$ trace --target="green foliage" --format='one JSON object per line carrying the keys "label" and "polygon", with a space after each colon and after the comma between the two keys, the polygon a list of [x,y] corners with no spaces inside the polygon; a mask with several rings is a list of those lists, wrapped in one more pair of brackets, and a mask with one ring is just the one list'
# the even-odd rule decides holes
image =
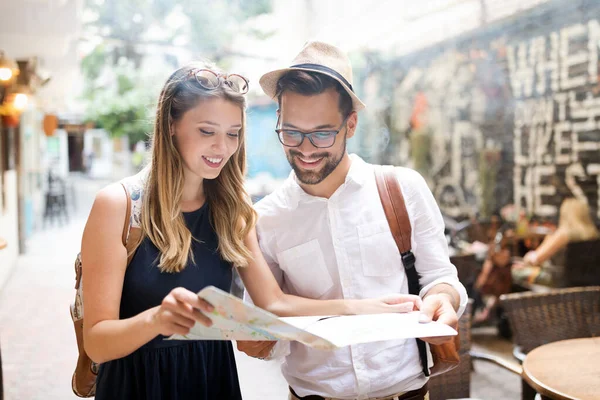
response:
{"label": "green foliage", "polygon": [[[249,29],[242,29],[244,20],[270,11],[272,0],[85,0],[86,13],[95,17],[84,25],[84,37],[101,39],[80,63],[85,80],[83,97],[87,104],[87,120],[92,121],[115,136],[128,135],[131,144],[144,139],[151,129],[151,105],[158,95],[156,83],[164,81],[166,74],[165,69],[171,70],[177,66],[177,57],[170,51],[176,43],[199,58],[213,60],[223,67],[227,66],[229,57],[234,54],[228,46],[236,34],[257,34]],[[151,56],[161,65],[152,65],[152,74],[142,68],[143,61],[150,49],[159,47],[165,50]],[[172,16],[179,23],[173,23]]]}
{"label": "green foliage", "polygon": [[427,129],[419,129],[411,132],[410,139],[411,158],[413,163],[413,168],[426,178],[431,178],[431,164],[432,166],[431,151],[432,143],[431,132]]}
{"label": "green foliage", "polygon": [[496,209],[496,194],[498,175],[501,159],[501,150],[497,148],[483,148],[479,155],[479,183],[481,192],[480,199],[480,215],[484,218],[488,218],[492,216]]}
{"label": "green foliage", "polygon": [[114,74],[116,84],[96,90],[89,100],[88,107],[88,120],[94,121],[98,127],[104,128],[108,132],[117,137],[124,135],[129,136],[130,144],[145,140],[152,127],[152,105],[155,95],[144,85],[140,85],[134,71],[129,64],[123,64],[114,69]]}

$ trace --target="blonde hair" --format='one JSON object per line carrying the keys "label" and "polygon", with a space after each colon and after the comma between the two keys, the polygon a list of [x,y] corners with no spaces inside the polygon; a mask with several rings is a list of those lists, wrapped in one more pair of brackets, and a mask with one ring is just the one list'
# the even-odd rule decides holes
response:
{"label": "blonde hair", "polygon": [[580,241],[591,240],[599,237],[599,233],[592,220],[589,207],[586,202],[576,198],[569,198],[564,200],[560,208],[559,228],[566,230],[570,241]]}
{"label": "blonde hair", "polygon": [[246,98],[222,83],[214,90],[205,90],[189,72],[196,68],[207,68],[219,72],[211,65],[193,63],[177,70],[168,79],[159,96],[151,150],[152,157],[144,193],[141,214],[141,226],[143,235],[147,236],[159,250],[160,254],[159,266],[162,272],[178,272],[184,269],[190,259],[194,262],[191,246],[192,236],[185,223],[180,205],[183,190],[184,178],[182,158],[175,145],[171,131],[171,124],[181,119],[183,114],[206,99],[223,98],[239,106],[242,114],[242,127],[239,133],[239,147],[225,165],[216,179],[203,181],[204,191],[210,212],[210,220],[218,238],[218,250],[222,258],[236,266],[246,266],[252,259],[252,254],[243,241],[256,223],[256,215],[249,197],[244,188],[244,178],[246,170],[245,136],[246,118]]}

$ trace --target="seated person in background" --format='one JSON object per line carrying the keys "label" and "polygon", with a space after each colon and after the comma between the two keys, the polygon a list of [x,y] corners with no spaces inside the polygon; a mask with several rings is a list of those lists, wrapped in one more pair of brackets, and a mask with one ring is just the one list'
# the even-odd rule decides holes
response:
{"label": "seated person in background", "polygon": [[512,285],[512,281],[510,265],[511,261],[511,253],[507,239],[499,228],[494,232],[493,239],[489,245],[487,255],[480,272],[474,284],[472,296],[474,300],[473,311],[473,323],[479,323],[484,322],[489,318],[491,311],[495,308],[499,296],[510,291]]}
{"label": "seated person in background", "polygon": [[586,241],[599,238],[599,233],[591,217],[588,203],[575,198],[568,198],[563,201],[560,209],[558,229],[554,232],[545,237],[537,249],[526,253],[521,262],[513,263],[512,272],[513,281],[520,283],[534,283],[552,286],[557,285],[556,268],[551,267],[547,262],[561,250],[565,248],[569,242]]}

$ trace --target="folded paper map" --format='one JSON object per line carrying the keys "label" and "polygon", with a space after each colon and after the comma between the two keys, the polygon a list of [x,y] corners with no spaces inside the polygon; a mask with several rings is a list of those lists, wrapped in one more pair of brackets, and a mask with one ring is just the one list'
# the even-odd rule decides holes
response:
{"label": "folded paper map", "polygon": [[255,341],[270,340],[274,341],[281,340],[297,341],[314,348],[329,350],[355,344],[387,340],[423,337],[452,336],[458,333],[452,328],[439,322],[419,323],[419,312],[336,316],[279,317],[260,308],[237,298],[215,287],[208,286],[197,294],[216,308],[209,316],[213,322],[212,327],[205,327],[197,322],[188,335],[173,335],[168,339],[177,340],[250,340]]}

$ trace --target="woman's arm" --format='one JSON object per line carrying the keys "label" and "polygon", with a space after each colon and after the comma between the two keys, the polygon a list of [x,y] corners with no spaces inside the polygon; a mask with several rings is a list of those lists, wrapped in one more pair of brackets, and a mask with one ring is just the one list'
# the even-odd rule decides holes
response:
{"label": "woman's arm", "polygon": [[170,335],[175,333],[186,334],[196,321],[209,324],[209,320],[196,309],[210,310],[209,306],[196,295],[182,288],[174,289],[163,301],[161,305],[145,311],[132,318],[120,320],[119,313],[122,290],[127,261],[127,252],[121,241],[121,236],[126,213],[127,201],[125,192],[120,184],[112,184],[98,193],[91,211],[83,235],[82,250],[84,308],[84,339],[85,349],[89,357],[96,362],[100,363],[126,356],[151,340],[159,334]]}
{"label": "woman's arm", "polygon": [[280,316],[329,315],[370,314],[392,312],[407,312],[421,307],[421,299],[417,296],[399,294],[377,299],[350,300],[317,300],[304,298],[283,293],[267,264],[260,250],[255,229],[253,227],[246,240],[246,244],[254,256],[254,260],[247,267],[237,269],[255,305]]}
{"label": "woman's arm", "polygon": [[540,244],[536,250],[527,253],[524,258],[525,261],[534,265],[539,265],[549,259],[568,244],[569,238],[567,231],[564,229],[559,228],[553,233],[545,237],[541,244]]}

